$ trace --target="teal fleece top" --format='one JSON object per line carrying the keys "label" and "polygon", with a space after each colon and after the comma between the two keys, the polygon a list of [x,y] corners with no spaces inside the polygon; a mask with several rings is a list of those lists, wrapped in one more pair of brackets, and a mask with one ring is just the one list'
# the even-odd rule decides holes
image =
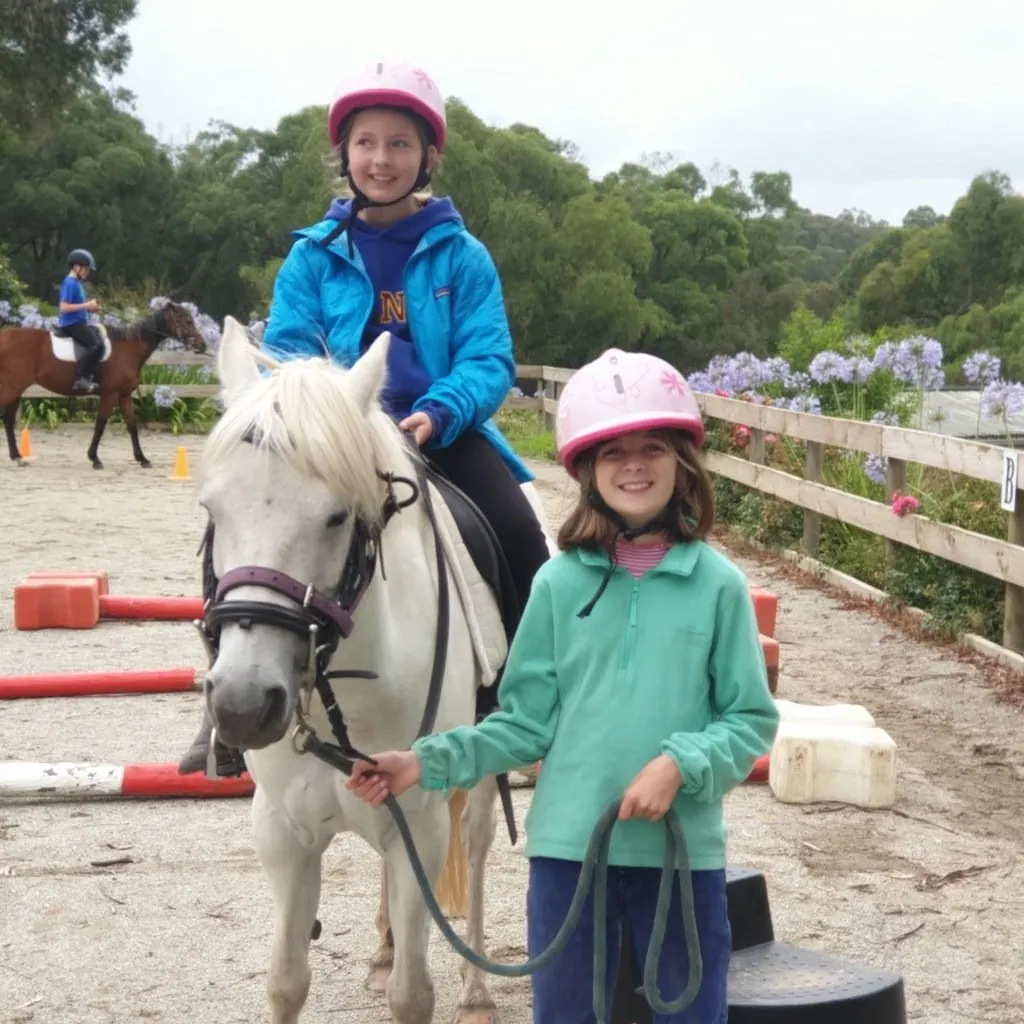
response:
{"label": "teal fleece top", "polygon": [[[597,819],[610,802],[620,797],[640,770],[662,752],[676,762],[683,780],[672,806],[682,822],[692,870],[715,870],[727,865],[723,796],[747,778],[757,757],[770,751],[780,717],[770,690],[747,580],[730,560],[703,542],[673,544],[658,566],[637,579],[619,565],[588,618],[577,615],[595,593],[610,563],[607,553],[578,549],[556,555],[538,571],[499,686],[500,709],[474,727],[464,726],[420,739],[412,745],[421,766],[421,786],[426,789],[472,788],[483,776],[544,760],[526,820],[526,855],[582,861]],[[632,819],[617,823],[610,840],[610,865],[662,867],[665,836],[664,822]]]}

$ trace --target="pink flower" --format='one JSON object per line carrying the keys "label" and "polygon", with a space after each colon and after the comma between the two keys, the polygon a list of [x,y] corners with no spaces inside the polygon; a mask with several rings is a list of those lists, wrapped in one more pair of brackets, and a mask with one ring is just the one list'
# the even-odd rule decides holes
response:
{"label": "pink flower", "polygon": [[746,425],[738,424],[733,427],[732,437],[735,444],[742,447],[749,441],[751,435],[750,430]]}
{"label": "pink flower", "polygon": [[714,394],[719,397],[728,398],[730,397],[730,393],[724,389],[720,388],[714,390]]}
{"label": "pink flower", "polygon": [[774,433],[768,433],[765,437],[766,444],[773,444],[777,442],[778,438]]}
{"label": "pink flower", "polygon": [[917,499],[912,496],[907,495],[903,495],[898,491],[893,493],[891,505],[893,514],[901,518],[909,513],[913,513],[917,511],[919,507],[919,503]]}

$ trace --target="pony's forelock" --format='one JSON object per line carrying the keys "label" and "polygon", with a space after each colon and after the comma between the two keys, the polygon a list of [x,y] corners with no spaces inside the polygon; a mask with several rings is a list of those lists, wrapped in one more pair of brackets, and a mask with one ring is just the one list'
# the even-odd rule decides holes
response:
{"label": "pony's forelock", "polygon": [[271,371],[229,396],[225,411],[209,435],[204,451],[203,475],[210,478],[242,443],[252,443],[260,450],[287,461],[299,474],[319,479],[358,517],[369,523],[379,519],[385,488],[376,471],[398,470],[406,453],[398,428],[375,401],[367,414],[352,397],[346,383],[347,370],[324,358],[289,359],[283,362],[254,353],[256,360]]}

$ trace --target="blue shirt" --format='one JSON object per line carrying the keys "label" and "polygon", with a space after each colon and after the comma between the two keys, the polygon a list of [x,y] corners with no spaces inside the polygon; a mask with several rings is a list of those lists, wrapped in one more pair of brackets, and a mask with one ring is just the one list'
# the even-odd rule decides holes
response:
{"label": "blue shirt", "polygon": [[[87,301],[86,292],[80,280],[74,274],[68,274],[62,283],[59,294],[59,301],[74,304],[81,304]],[[60,327],[67,327],[75,323],[88,321],[88,311],[83,309],[72,312],[59,312],[58,323]]]}

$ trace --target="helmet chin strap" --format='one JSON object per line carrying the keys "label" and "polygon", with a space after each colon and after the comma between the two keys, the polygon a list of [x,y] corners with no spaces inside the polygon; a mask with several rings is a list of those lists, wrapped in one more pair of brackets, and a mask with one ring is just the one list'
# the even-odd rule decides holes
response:
{"label": "helmet chin strap", "polygon": [[585,618],[590,614],[607,587],[617,565],[615,542],[620,536],[629,541],[652,532],[665,531],[673,535],[678,533],[673,521],[679,511],[680,503],[678,496],[674,494],[667,504],[654,516],[639,526],[630,527],[622,516],[608,504],[595,488],[591,488],[588,497],[588,502],[595,510],[615,523],[618,529],[609,552],[610,563],[594,596],[576,615],[580,618]]}

